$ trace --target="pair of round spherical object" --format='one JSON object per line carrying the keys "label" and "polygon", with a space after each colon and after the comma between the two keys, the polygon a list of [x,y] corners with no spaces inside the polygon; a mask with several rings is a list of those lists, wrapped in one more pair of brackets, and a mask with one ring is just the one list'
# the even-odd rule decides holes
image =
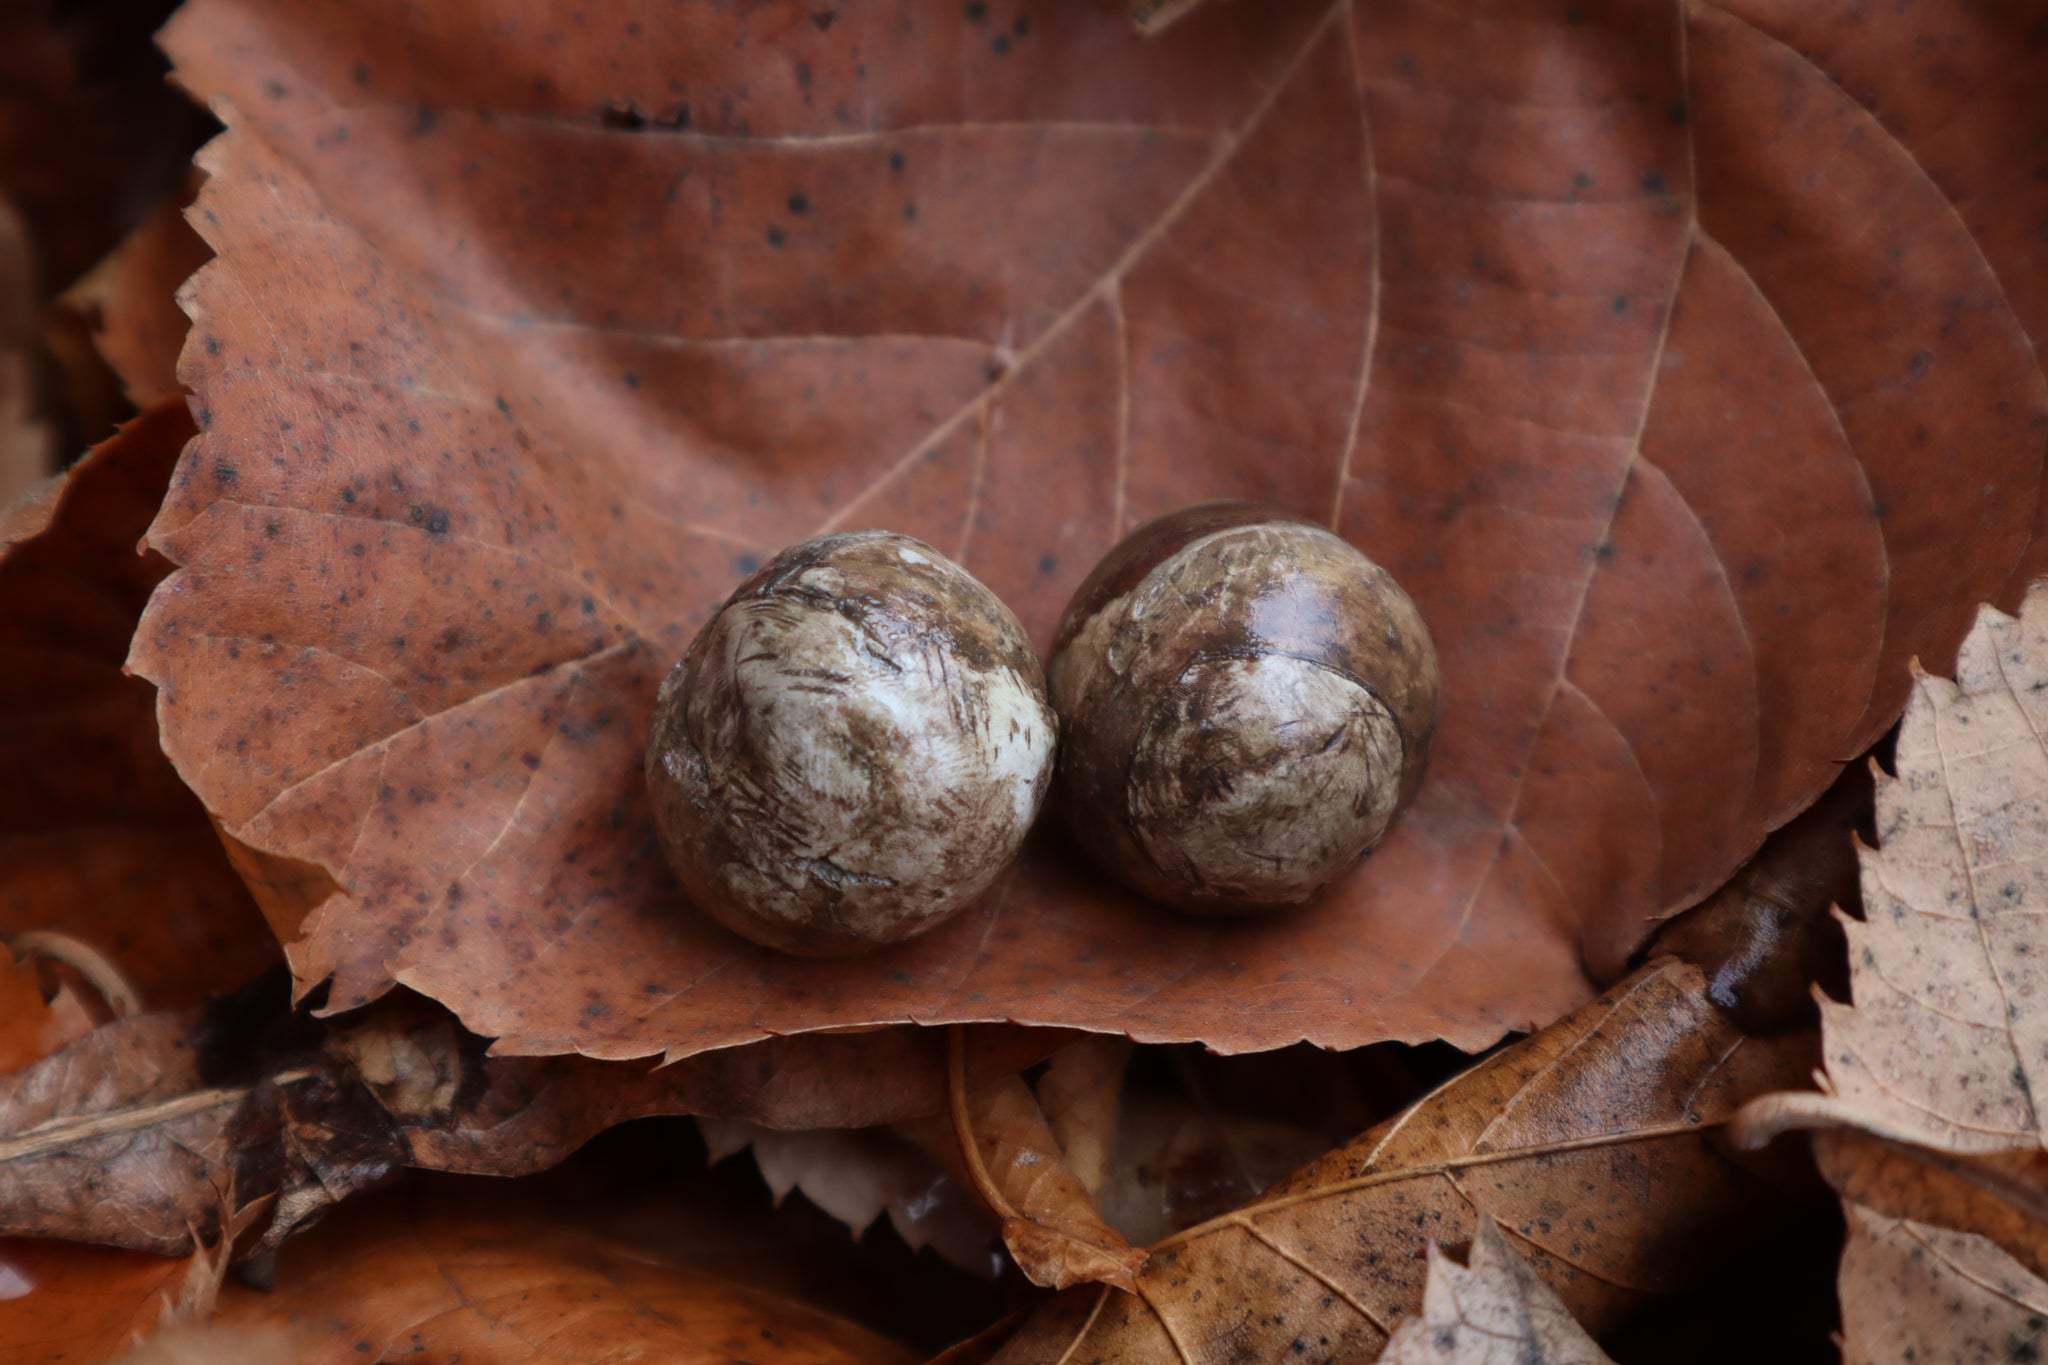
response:
{"label": "pair of round spherical object", "polygon": [[1337,536],[1268,507],[1213,503],[1154,521],[1118,545],[1076,593],[1056,636],[1050,690],[1021,624],[986,587],[927,544],[885,531],[826,536],[792,547],[740,585],[662,685],[646,769],[663,843],[690,899],[739,934],[807,956],[848,952],[914,936],[974,900],[1015,856],[1051,786],[1075,838],[1113,875],[1150,898],[1196,912],[1239,913],[1305,903],[1378,843],[1420,779],[1435,715],[1435,658],[1419,615],[1392,579]]}

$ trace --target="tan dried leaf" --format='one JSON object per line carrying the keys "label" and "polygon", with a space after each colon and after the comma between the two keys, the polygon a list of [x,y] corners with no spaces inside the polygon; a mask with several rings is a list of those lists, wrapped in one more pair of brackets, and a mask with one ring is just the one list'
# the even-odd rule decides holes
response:
{"label": "tan dried leaf", "polygon": [[956,1028],[951,1041],[950,1128],[930,1120],[901,1128],[952,1171],[955,1178],[977,1195],[1001,1221],[1002,1239],[1022,1272],[1035,1283],[1057,1289],[1094,1280],[1130,1290],[1147,1256],[1104,1220],[1089,1193],[1069,1167],[1039,1101],[1019,1075],[1009,1075],[977,1086],[968,1082],[965,1034]]}
{"label": "tan dried leaf", "polygon": [[1429,1273],[1420,1317],[1408,1320],[1394,1334],[1380,1358],[1382,1365],[1613,1365],[1555,1294],[1507,1242],[1491,1215],[1483,1217],[1472,1245],[1469,1267],[1459,1267],[1435,1243],[1428,1248]]}
{"label": "tan dried leaf", "polygon": [[697,1121],[714,1162],[748,1150],[778,1204],[795,1190],[860,1236],[885,1212],[896,1231],[913,1250],[929,1246],[950,1263],[978,1275],[992,1276],[1001,1269],[996,1227],[982,1205],[930,1155],[908,1139],[886,1130],[831,1128],[782,1132],[737,1119],[700,1116]]}
{"label": "tan dried leaf", "polygon": [[1853,1203],[1847,1206],[1849,1234],[1840,1277],[1844,1331],[1843,1365],[1980,1365],[1984,1362],[2037,1361],[2048,1348],[2048,1285],[1985,1237],[1884,1216]]}
{"label": "tan dried leaf", "polygon": [[2044,1134],[2033,1096],[2048,1085],[2048,941],[2041,933],[2048,897],[2048,584],[2031,589],[2016,619],[1986,606],[1961,649],[1954,682],[1917,672],[1897,747],[1897,777],[1878,776],[1876,848],[1862,852],[1865,920],[1847,922],[1852,1004],[1822,1002],[1829,1097],[1802,1096],[1761,1104],[1744,1120],[1743,1134],[1756,1142],[1788,1127],[1844,1124],[1907,1142],[1959,1152],[1988,1152],[2039,1146]]}

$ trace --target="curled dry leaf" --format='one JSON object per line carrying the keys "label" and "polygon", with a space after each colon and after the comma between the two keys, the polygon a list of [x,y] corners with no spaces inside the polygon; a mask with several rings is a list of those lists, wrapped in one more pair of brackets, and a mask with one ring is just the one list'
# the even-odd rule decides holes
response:
{"label": "curled dry leaf", "polygon": [[150,409],[90,453],[0,534],[0,769],[10,776],[0,788],[0,935],[55,928],[99,948],[155,1009],[183,1007],[236,987],[277,959],[275,948],[252,900],[226,859],[205,812],[158,748],[152,687],[121,670],[137,615],[168,566],[159,556],[137,552],[182,447],[195,430],[181,398]]}
{"label": "curled dry leaf", "polygon": [[1025,1325],[996,1358],[1004,1365],[1245,1359],[1327,1361],[1369,1357],[1423,1300],[1426,1244],[1465,1242],[1490,1213],[1577,1318],[1599,1331],[1646,1297],[1682,1285],[1759,1202],[1757,1180],[1717,1149],[1714,1131],[1745,1099],[1795,1082],[1812,1063],[1810,1035],[1751,1038],[1709,999],[1707,970],[1661,957],[1576,1013],[1478,1064],[1405,1112],[1299,1172],[1249,1205],[1155,1243],[1134,1294],[1108,1288],[1068,1291]]}
{"label": "curled dry leaf", "polygon": [[[209,1310],[226,1264],[225,1248],[196,1248],[186,1257],[161,1257],[60,1242],[0,1238],[0,1365],[104,1361],[129,1342],[169,1321],[188,1320]],[[0,948],[0,1073],[12,1073],[89,1032],[91,1019],[65,990],[46,1002],[37,986],[35,971],[12,961]]]}
{"label": "curled dry leaf", "polygon": [[1021,1077],[1013,1074],[975,1085],[968,1081],[966,1033],[956,1028],[950,1042],[949,1115],[901,1127],[946,1167],[958,1183],[975,1194],[1000,1221],[1002,1237],[1019,1269],[1035,1283],[1054,1289],[1095,1280],[1129,1289],[1146,1256],[1103,1220],[1088,1190],[1069,1167],[1039,1101]]}
{"label": "curled dry leaf", "polygon": [[1534,1270],[1508,1243],[1491,1215],[1482,1218],[1470,1248],[1469,1266],[1459,1267],[1433,1242],[1428,1249],[1429,1270],[1420,1315],[1402,1323],[1379,1358],[1383,1365],[1613,1365]]}
{"label": "curled dry leaf", "polygon": [[678,1267],[600,1240],[570,1226],[409,1193],[409,1197],[377,1199],[338,1211],[309,1238],[283,1251],[270,1293],[228,1286],[215,1321],[233,1330],[290,1330],[303,1340],[293,1365],[358,1365],[401,1360],[418,1365],[528,1365],[645,1360],[708,1365],[744,1360],[760,1365],[912,1365],[912,1353],[858,1326],[795,1302],[697,1270]]}
{"label": "curled dry leaf", "polygon": [[[505,24],[497,6],[451,2],[400,22],[387,4],[195,0],[165,34],[181,80],[227,120],[194,221],[218,255],[187,296],[198,320],[182,364],[204,426],[150,535],[179,565],[139,631],[132,664],[160,685],[165,747],[250,860],[300,979],[349,1009],[404,981],[510,1051],[674,1056],[812,1028],[1008,1019],[1247,1049],[1443,1036],[1469,1049],[1558,1015],[1619,971],[1655,919],[1709,892],[1897,714],[1907,658],[1948,659],[1979,599],[2011,600],[2037,566],[2048,321],[2048,182],[2022,173],[2044,96],[2018,13],[1928,6],[1850,20],[1848,1],[1570,7],[1520,0],[1478,18],[1419,3],[1313,0],[1202,5],[1155,40],[1086,6],[899,0],[864,11],[584,5],[578,24]],[[938,544],[1004,596],[1043,644],[1073,584],[1137,519],[1217,495],[1263,497],[1336,527],[1402,580],[1437,639],[1446,694],[1432,775],[1394,837],[1320,912],[1250,926],[1183,923],[1113,891],[1047,839],[981,904],[925,939],[854,962],[796,963],[742,945],[681,905],[653,845],[639,762],[657,677],[736,578],[784,544],[823,528],[887,525]]]}

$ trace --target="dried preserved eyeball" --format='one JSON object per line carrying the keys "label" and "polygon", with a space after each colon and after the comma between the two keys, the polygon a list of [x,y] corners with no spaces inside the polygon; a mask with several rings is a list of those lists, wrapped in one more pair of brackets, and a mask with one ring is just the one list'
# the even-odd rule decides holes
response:
{"label": "dried preserved eyeball", "polygon": [[890,531],[822,536],[789,548],[745,581],[699,634],[661,686],[645,769],[665,850],[690,900],[740,935],[795,954],[831,956],[898,941],[929,928],[975,899],[1014,857],[1049,788],[1056,730],[1039,662],[1018,620],[985,586],[929,545]]}
{"label": "dried preserved eyeball", "polygon": [[1130,887],[1162,903],[1205,914],[1258,912],[1306,903],[1379,843],[1422,779],[1438,705],[1434,647],[1418,611],[1390,575],[1334,533],[1274,508],[1241,502],[1190,507],[1142,527],[1114,548],[1074,595],[1057,634],[1048,676],[1063,738],[1055,783],[1057,804],[1074,835],[1102,866]]}

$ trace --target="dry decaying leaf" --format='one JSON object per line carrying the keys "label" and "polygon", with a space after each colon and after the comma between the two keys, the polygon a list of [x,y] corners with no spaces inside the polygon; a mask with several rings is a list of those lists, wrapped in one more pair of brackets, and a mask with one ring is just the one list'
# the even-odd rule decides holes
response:
{"label": "dry decaying leaf", "polygon": [[1968,1362],[2036,1360],[2048,1341],[2048,1283],[2032,1274],[1986,1237],[1881,1216],[1856,1204],[1848,1204],[1849,1236],[1841,1269],[1844,1365],[1891,1362],[1939,1365]]}
{"label": "dry decaying leaf", "polygon": [[158,749],[152,687],[121,672],[136,616],[169,565],[137,549],[193,424],[180,398],[146,412],[79,462],[34,508],[24,507],[0,535],[0,767],[9,777],[0,787],[0,934],[55,928],[93,944],[111,958],[154,1008],[186,1006],[237,986],[277,958],[266,929],[200,806]]}
{"label": "dry decaying leaf", "polygon": [[[226,1267],[225,1247],[196,1247],[189,1256],[168,1258],[66,1243],[0,1239],[0,1365],[36,1365],[44,1361],[101,1361],[130,1341],[168,1322],[189,1320],[210,1310]],[[84,1036],[93,1023],[66,989],[45,1002],[32,970],[16,964],[0,948],[0,1073],[12,1073]]]}
{"label": "dry decaying leaf", "polygon": [[1861,851],[1864,921],[1846,920],[1851,1005],[1823,1000],[1824,1093],[1766,1097],[1747,1108],[1736,1136],[1754,1145],[1790,1128],[1814,1128],[1822,1169],[1844,1199],[1851,1234],[1840,1277],[1846,1361],[1934,1362],[2029,1358],[2043,1346],[2048,1277],[2048,1153],[2035,1096],[2048,1081],[2041,913],[2048,900],[2048,671],[2048,584],[2030,590],[2017,620],[1986,608],[1958,654],[1955,682],[1919,675],[1898,739],[1895,776],[1877,782],[1877,848]]}
{"label": "dry decaying leaf", "polygon": [[[219,257],[194,280],[184,371],[206,431],[182,464],[150,542],[179,563],[139,631],[132,665],[160,685],[164,746],[248,859],[304,989],[332,975],[337,1010],[406,982],[508,1051],[670,1056],[813,1028],[1008,1019],[1244,1049],[1444,1036],[1468,1049],[1557,1015],[1617,971],[1654,919],[1707,893],[1889,723],[1909,658],[1948,659],[1979,599],[2010,600],[2033,571],[2047,393],[2031,341],[2048,340],[2047,182],[2013,174],[2044,98],[2014,14],[1944,6],[1852,21],[1843,6],[1739,0],[1662,8],[1527,0],[1472,17],[1417,3],[1204,4],[1157,39],[1083,6],[907,0],[851,11],[585,5],[573,25],[456,3],[397,20],[377,4],[195,0],[166,32],[181,80],[228,121],[194,220]],[[651,840],[638,766],[655,679],[736,578],[786,542],[825,527],[888,525],[932,540],[990,583],[1044,640],[1067,592],[1123,529],[1181,502],[1261,496],[1334,524],[1403,580],[1437,637],[1447,695],[1431,779],[1395,836],[1322,912],[1233,927],[1174,920],[1112,892],[1050,838],[983,904],[922,941],[855,962],[795,963],[741,945],[680,905]]]}
{"label": "dry decaying leaf", "polygon": [[775,1130],[736,1119],[698,1118],[712,1162],[747,1151],[778,1204],[794,1189],[861,1237],[885,1211],[896,1231],[913,1250],[929,1246],[952,1264],[981,1276],[999,1274],[1002,1263],[998,1232],[985,1209],[926,1152],[902,1136],[876,1129]]}
{"label": "dry decaying leaf", "polygon": [[313,1235],[283,1252],[271,1293],[228,1286],[215,1321],[230,1330],[285,1329],[302,1338],[293,1365],[348,1365],[403,1360],[421,1365],[519,1365],[550,1360],[595,1365],[645,1360],[711,1365],[743,1360],[766,1365],[910,1365],[912,1354],[854,1324],[701,1271],[666,1265],[566,1226],[417,1197],[370,1200],[339,1211]]}
{"label": "dry decaying leaf", "polygon": [[1489,1058],[1405,1112],[1306,1168],[1249,1205],[1156,1243],[1132,1294],[1105,1287],[1068,1291],[1023,1327],[997,1358],[1002,1364],[1289,1359],[1323,1362],[1369,1356],[1423,1299],[1424,1245],[1467,1241],[1490,1213],[1577,1318],[1597,1332],[1649,1294],[1672,1290],[1712,1254],[1747,1201],[1771,1198],[1715,1146],[1713,1130],[1747,1098],[1796,1082],[1811,1063],[1810,1035],[1751,1038],[1707,998],[1707,972],[1664,957],[1542,1033]]}
{"label": "dry decaying leaf", "polygon": [[1411,1317],[1395,1332],[1379,1358],[1383,1365],[1613,1365],[1552,1292],[1508,1243],[1491,1216],[1482,1217],[1471,1246],[1469,1266],[1460,1268],[1434,1243],[1428,1249],[1429,1271],[1420,1317]]}
{"label": "dry decaying leaf", "polygon": [[[0,1079],[0,1233],[60,1236],[158,1252],[181,1252],[219,1228],[225,1191],[243,1207],[268,1199],[262,1241],[273,1246],[331,1203],[378,1184],[403,1166],[514,1177],[548,1168],[608,1126],[650,1114],[721,1113],[823,1124],[877,1124],[944,1107],[943,1042],[900,1032],[859,1037],[804,1037],[706,1057],[662,1069],[573,1058],[494,1058],[442,1010],[407,996],[329,1026],[284,1012],[283,981],[267,979],[199,1014],[174,1012],[117,1020],[14,1076]],[[1036,1061],[1058,1038],[989,1028],[976,1048],[976,1083]],[[845,1072],[873,1067],[881,1072],[856,1085],[843,1082]]]}

